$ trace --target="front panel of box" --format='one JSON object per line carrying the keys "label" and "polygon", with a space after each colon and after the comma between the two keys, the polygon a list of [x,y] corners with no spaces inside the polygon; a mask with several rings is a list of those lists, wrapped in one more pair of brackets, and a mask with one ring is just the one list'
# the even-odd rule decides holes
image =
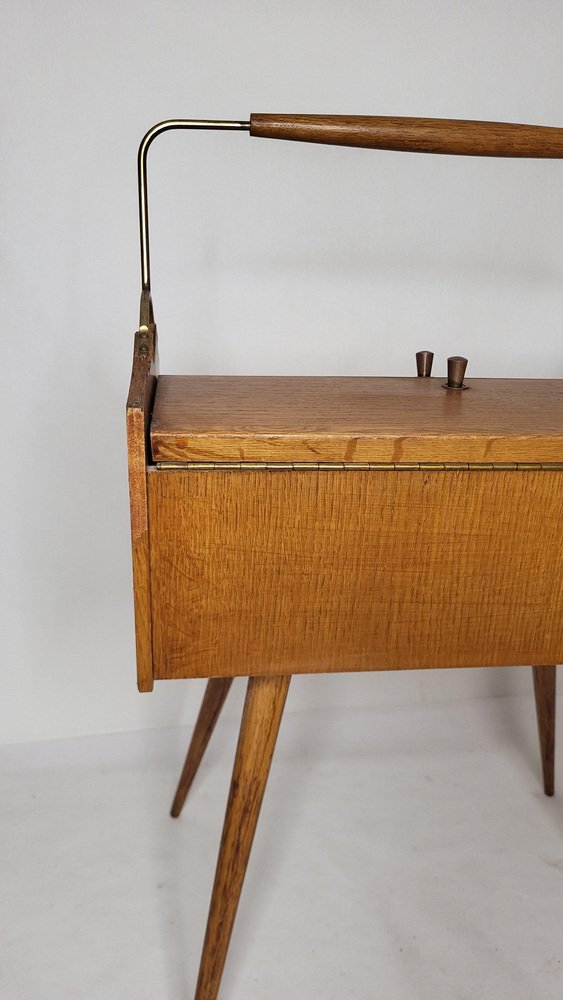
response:
{"label": "front panel of box", "polygon": [[563,661],[563,588],[561,496],[563,472],[542,470],[232,471],[151,468],[148,475],[153,647],[156,678],[168,678],[432,667],[508,665]]}

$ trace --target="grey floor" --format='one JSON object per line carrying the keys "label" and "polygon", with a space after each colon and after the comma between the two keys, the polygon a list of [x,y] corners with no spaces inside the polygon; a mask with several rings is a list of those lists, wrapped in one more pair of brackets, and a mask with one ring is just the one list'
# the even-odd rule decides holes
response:
{"label": "grey floor", "polygon": [[[532,694],[399,709],[286,714],[223,981],[221,1000],[559,1000],[563,994],[563,794],[548,801],[541,792]],[[174,729],[9,747],[2,752],[2,850],[0,995],[11,1000],[192,1000],[236,736],[234,724],[227,720],[218,731],[180,821],[169,819],[168,808],[189,733]]]}

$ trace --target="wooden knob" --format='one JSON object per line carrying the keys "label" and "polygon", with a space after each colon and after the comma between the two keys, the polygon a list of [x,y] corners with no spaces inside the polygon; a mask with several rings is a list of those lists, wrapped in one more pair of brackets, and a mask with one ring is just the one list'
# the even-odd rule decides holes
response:
{"label": "wooden knob", "polygon": [[464,388],[463,382],[468,361],[466,358],[459,356],[453,356],[448,358],[447,364],[448,366],[448,373],[447,388],[458,389]]}
{"label": "wooden knob", "polygon": [[430,351],[424,350],[416,353],[417,375],[419,377],[430,377],[431,373],[434,356],[434,353]]}

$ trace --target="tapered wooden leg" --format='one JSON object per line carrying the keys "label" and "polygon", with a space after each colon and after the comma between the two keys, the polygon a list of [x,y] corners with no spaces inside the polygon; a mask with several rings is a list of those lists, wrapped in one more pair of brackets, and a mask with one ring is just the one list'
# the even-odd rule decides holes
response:
{"label": "tapered wooden leg", "polygon": [[556,703],[556,665],[551,665],[533,666],[534,687],[537,715],[545,794],[551,797],[554,793],[555,735]]}
{"label": "tapered wooden leg", "polygon": [[226,814],[200,967],[195,1000],[216,1000],[245,874],[290,681],[290,676],[249,679]]}
{"label": "tapered wooden leg", "polygon": [[233,678],[212,678],[208,682],[179,782],[171,809],[171,815],[176,818],[180,815],[189,790],[194,779],[218,719],[232,683]]}

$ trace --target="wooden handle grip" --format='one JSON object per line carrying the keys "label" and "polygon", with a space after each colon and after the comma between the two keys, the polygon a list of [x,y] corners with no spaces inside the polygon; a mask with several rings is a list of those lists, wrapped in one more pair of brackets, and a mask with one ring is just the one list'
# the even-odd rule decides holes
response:
{"label": "wooden handle grip", "polygon": [[250,121],[250,132],[253,136],[338,145],[416,152],[482,156],[548,158],[563,158],[563,128],[506,123],[459,120],[371,116],[276,115],[252,114]]}

